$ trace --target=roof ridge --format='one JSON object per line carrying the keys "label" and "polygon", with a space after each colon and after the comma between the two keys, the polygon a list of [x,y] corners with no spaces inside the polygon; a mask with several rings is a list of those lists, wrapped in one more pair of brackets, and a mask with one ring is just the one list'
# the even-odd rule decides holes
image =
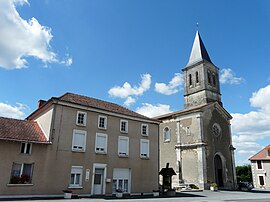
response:
{"label": "roof ridge", "polygon": [[[100,103],[107,104],[113,106],[113,107],[122,109],[122,113],[121,111],[116,111],[118,112],[117,113],[126,115],[135,117],[135,115],[139,117],[137,118],[142,118],[150,120],[154,120],[154,119],[143,115],[125,107],[119,104],[108,101],[102,100],[97,98],[91,97],[85,95],[81,95],[74,93],[72,93],[68,92],[63,95],[57,98],[60,100],[75,103],[77,102],[70,100],[64,98],[68,98],[69,94],[70,96],[74,96],[78,98],[82,98],[86,99],[90,101],[97,101],[97,105]],[[113,110],[109,110],[111,109],[100,106],[96,106],[90,105],[92,107],[102,109],[108,111],[115,112],[117,112]],[[88,106],[90,106],[85,103],[76,103],[82,105]],[[131,114],[124,113],[124,111],[127,111]]]}

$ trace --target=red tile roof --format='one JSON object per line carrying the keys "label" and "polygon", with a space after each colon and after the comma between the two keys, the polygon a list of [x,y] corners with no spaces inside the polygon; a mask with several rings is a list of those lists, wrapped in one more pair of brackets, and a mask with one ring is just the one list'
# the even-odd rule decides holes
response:
{"label": "red tile roof", "polygon": [[65,93],[64,95],[56,99],[63,101],[81,105],[98,109],[106,110],[107,111],[116,113],[120,114],[134,117],[138,118],[145,119],[153,121],[157,121],[157,120],[147,117],[135,112],[128,109],[124,107],[114,103],[104,101],[97,99],[84,96],[71,93]]}
{"label": "red tile roof", "polygon": [[18,141],[23,142],[28,142],[45,143],[49,143],[41,129],[37,123],[32,121],[26,120],[21,120],[8,118],[0,117],[0,140]]}
{"label": "red tile roof", "polygon": [[268,150],[270,150],[270,145],[267,146],[263,149],[253,156],[248,159],[250,160],[270,160],[270,156],[269,155]]}

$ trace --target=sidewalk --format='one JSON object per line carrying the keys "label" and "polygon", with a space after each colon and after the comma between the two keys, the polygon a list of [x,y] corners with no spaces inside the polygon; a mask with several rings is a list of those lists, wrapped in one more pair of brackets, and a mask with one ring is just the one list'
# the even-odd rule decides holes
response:
{"label": "sidewalk", "polygon": [[204,202],[208,201],[212,202],[233,201],[244,201],[248,200],[253,201],[270,201],[270,190],[261,190],[255,189],[250,192],[230,191],[215,191],[215,192],[207,190],[198,192],[178,192],[175,197],[165,197],[167,196],[154,197],[149,195],[139,196],[141,195],[135,196],[130,196],[132,197],[118,199],[114,197],[95,198],[89,197],[91,198],[69,199],[65,199],[57,197],[48,199],[36,198],[25,198],[17,199],[19,198],[0,199],[2,201],[14,201],[29,202],[29,200],[33,201],[42,202],[48,201],[53,202],[92,202],[99,201],[97,202],[106,201],[112,201],[116,202],[131,201],[137,202],[141,201],[152,202],[159,201],[176,202],[180,201],[189,202]]}

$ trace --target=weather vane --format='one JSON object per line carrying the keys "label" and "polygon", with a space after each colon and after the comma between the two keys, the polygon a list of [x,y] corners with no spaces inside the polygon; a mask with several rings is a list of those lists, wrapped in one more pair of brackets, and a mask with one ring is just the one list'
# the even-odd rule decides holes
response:
{"label": "weather vane", "polygon": [[196,26],[198,32],[199,30],[199,23],[197,21]]}

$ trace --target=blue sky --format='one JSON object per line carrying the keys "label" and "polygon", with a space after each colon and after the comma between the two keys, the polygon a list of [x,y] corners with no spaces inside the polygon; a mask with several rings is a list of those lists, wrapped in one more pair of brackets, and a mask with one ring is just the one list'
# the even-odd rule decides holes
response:
{"label": "blue sky", "polygon": [[248,163],[248,157],[270,143],[270,42],[269,38],[270,24],[270,1],[234,0],[208,0],[204,1],[198,0],[183,1],[175,0],[40,0],[0,0],[0,116],[19,118],[24,118],[36,109],[38,100],[59,96],[67,92],[72,92],[124,105],[130,109],[151,116],[172,111],[183,109],[183,85],[182,70],[187,63],[195,35],[197,21],[202,39],[214,64],[220,68],[222,99],[225,108],[231,113],[234,118],[232,122],[233,142],[236,149],[236,164]]}

